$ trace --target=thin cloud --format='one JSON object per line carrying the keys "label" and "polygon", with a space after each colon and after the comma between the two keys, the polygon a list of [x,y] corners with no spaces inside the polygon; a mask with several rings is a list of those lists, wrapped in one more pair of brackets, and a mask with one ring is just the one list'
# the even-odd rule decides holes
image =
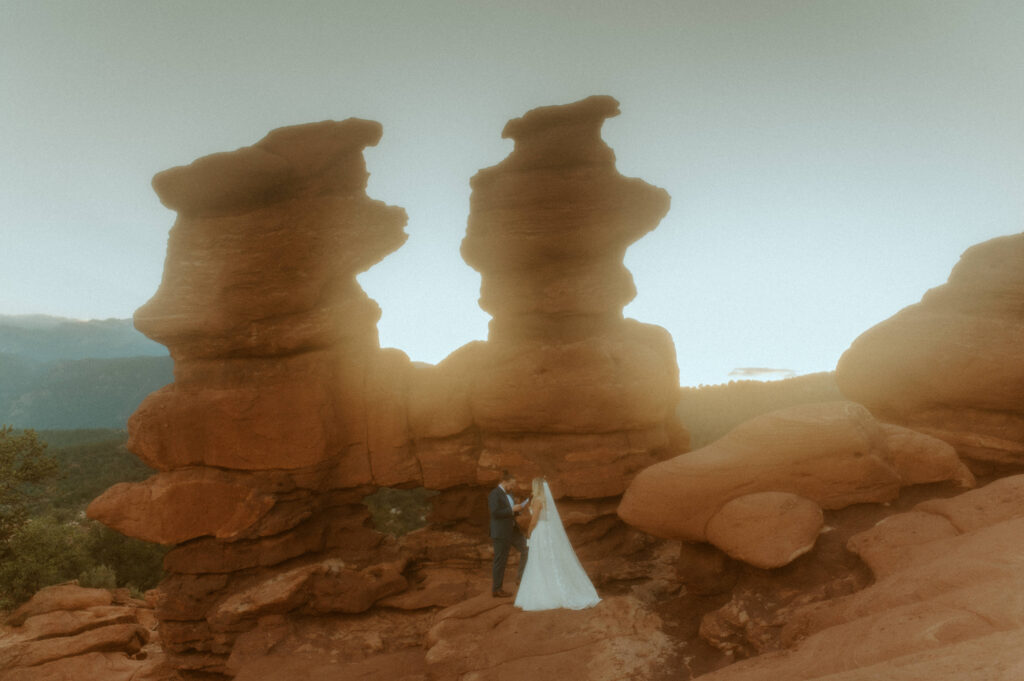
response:
{"label": "thin cloud", "polygon": [[740,368],[736,368],[729,372],[729,377],[735,377],[758,380],[775,380],[795,377],[797,372],[790,369],[781,369],[757,367],[744,367]]}

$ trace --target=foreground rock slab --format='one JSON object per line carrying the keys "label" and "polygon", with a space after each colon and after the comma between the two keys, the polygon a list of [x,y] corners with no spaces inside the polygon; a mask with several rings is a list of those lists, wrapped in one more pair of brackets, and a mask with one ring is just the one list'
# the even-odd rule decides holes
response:
{"label": "foreground rock slab", "polygon": [[760,681],[767,678],[800,681],[864,681],[882,679],[945,681],[1008,681],[1024,678],[1024,549],[1019,541],[1024,532],[1024,476],[1014,476],[953,498],[921,503],[908,513],[893,516],[850,540],[850,547],[864,557],[878,578],[874,584],[855,594],[794,611],[781,637],[792,648],[741,662],[704,677],[708,681]]}
{"label": "foreground rock slab", "polygon": [[173,671],[164,665],[164,657],[155,636],[156,620],[151,608],[143,601],[131,599],[126,590],[87,589],[70,583],[45,588],[14,612],[0,629],[0,681],[169,681],[175,678]]}
{"label": "foreground rock slab", "polygon": [[385,609],[358,616],[337,615],[301,618],[264,617],[256,628],[240,636],[233,650],[228,666],[235,681],[338,681],[426,681],[425,652],[421,642],[430,624],[431,615],[427,613],[404,613]]}
{"label": "foreground rock slab", "polygon": [[594,608],[578,611],[564,609],[536,612],[525,612],[515,608],[510,599],[495,599],[486,594],[441,611],[427,637],[427,670],[430,681],[496,681],[506,679],[520,679],[572,681],[618,681],[631,678],[646,679],[654,677],[674,650],[674,644],[663,632],[661,619],[649,611],[633,596],[608,597]]}

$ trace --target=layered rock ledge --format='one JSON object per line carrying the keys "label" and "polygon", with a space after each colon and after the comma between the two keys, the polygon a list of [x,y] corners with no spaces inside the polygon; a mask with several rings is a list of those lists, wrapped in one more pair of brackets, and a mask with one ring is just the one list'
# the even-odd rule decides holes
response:
{"label": "layered rock ledge", "polygon": [[110,590],[79,587],[76,582],[44,588],[11,614],[0,628],[0,681],[55,681],[59,679],[103,679],[107,681],[171,681],[174,670],[166,666],[157,635],[157,621],[150,603],[131,598],[127,590]]}

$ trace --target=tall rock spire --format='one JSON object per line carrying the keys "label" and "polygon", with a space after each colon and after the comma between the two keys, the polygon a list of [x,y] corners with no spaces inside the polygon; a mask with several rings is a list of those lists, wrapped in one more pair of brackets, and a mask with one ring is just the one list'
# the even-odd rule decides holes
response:
{"label": "tall rock spire", "polygon": [[[541,107],[507,123],[502,134],[515,140],[514,151],[503,161],[476,174],[471,181],[470,213],[461,251],[465,261],[482,274],[480,306],[492,315],[487,343],[466,345],[438,367],[439,373],[462,378],[468,407],[456,410],[413,401],[410,407],[411,423],[457,423],[446,415],[465,414],[462,426],[472,428],[483,447],[475,469],[462,469],[480,483],[493,479],[503,467],[519,472],[520,478],[541,474],[548,476],[557,495],[591,498],[620,495],[634,472],[686,446],[686,435],[673,414],[678,397],[678,371],[672,339],[664,329],[623,318],[623,308],[636,294],[631,274],[623,264],[626,247],[654,228],[669,209],[669,196],[664,190],[617,173],[613,151],[600,138],[603,120],[618,114],[618,102],[609,96],[595,96],[567,105]],[[420,462],[431,456],[429,442],[419,442]],[[453,381],[440,377],[440,384],[451,387]]]}
{"label": "tall rock spire", "polygon": [[493,316],[490,339],[497,341],[513,338],[563,340],[612,331],[622,319],[622,310],[637,294],[630,274],[622,262],[627,247],[656,226],[669,209],[668,192],[637,179],[624,177],[616,171],[614,154],[600,136],[603,120],[619,114],[618,102],[609,96],[594,96],[568,105],[541,107],[507,123],[502,134],[515,140],[515,150],[500,164],[480,171],[472,180],[471,210],[462,250],[463,259],[482,274],[480,306]]}
{"label": "tall rock spire", "polygon": [[[179,212],[169,237],[163,280],[157,292],[134,316],[137,329],[168,347],[175,362],[175,382],[148,396],[129,420],[129,449],[160,472],[143,482],[114,485],[88,507],[89,515],[130,536],[175,546],[166,556],[159,608],[163,646],[178,668],[223,674],[235,635],[255,626],[260,607],[224,614],[215,603],[278,574],[298,560],[302,579],[343,583],[384,557],[364,550],[381,542],[362,499],[375,485],[419,482],[420,469],[408,446],[404,401],[408,357],[395,350],[380,350],[376,327],[381,308],[362,291],[355,278],[405,242],[405,210],[368,198],[363,150],[381,137],[380,123],[351,118],[276,129],[253,146],[205,157],[158,174],[152,184],[165,205]],[[405,579],[392,568],[377,568],[386,579],[366,582],[367,608],[378,598],[405,588]],[[327,613],[351,605],[324,602],[316,606]]]}

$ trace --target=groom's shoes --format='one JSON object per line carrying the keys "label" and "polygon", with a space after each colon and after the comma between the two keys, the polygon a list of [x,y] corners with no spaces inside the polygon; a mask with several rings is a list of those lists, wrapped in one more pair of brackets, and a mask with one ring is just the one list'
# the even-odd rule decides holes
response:
{"label": "groom's shoes", "polygon": [[499,589],[492,591],[492,597],[499,598],[507,598],[513,595],[501,589]]}

